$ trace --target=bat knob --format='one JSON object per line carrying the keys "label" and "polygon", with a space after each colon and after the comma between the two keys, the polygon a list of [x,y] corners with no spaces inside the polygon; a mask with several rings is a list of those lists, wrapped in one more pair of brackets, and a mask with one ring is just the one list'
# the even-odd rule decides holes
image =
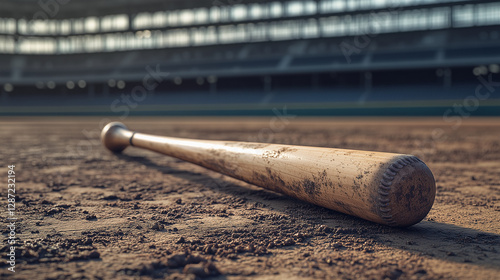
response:
{"label": "bat knob", "polygon": [[111,122],[104,127],[101,133],[101,141],[106,148],[115,153],[119,153],[123,151],[127,147],[132,143],[130,141],[134,134],[134,132],[130,131],[123,123],[117,122]]}

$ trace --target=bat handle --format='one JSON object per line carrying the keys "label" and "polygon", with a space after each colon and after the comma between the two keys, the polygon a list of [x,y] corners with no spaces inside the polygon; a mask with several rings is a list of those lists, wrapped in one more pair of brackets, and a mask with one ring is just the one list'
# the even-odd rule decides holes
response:
{"label": "bat handle", "polygon": [[119,153],[129,146],[132,146],[132,139],[135,133],[135,132],[129,130],[123,123],[117,122],[111,122],[104,127],[101,133],[101,140],[105,147],[111,151],[115,153]]}

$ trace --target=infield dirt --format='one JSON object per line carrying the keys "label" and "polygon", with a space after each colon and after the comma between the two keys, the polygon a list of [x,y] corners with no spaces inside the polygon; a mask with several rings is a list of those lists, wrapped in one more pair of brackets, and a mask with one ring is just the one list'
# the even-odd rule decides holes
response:
{"label": "infield dirt", "polygon": [[[101,117],[48,118],[0,118],[0,135],[2,140],[0,177],[5,177],[1,204],[3,217],[0,278],[23,279],[192,279],[197,278],[234,279],[498,279],[500,270],[500,118],[465,119],[461,124],[444,122],[441,118],[296,118],[284,120],[266,118],[129,118],[124,121],[130,129],[152,134],[203,139],[265,142],[415,154],[425,161],[434,174],[437,184],[437,195],[433,209],[421,223],[405,229],[387,227],[332,211],[259,188],[176,159],[140,149],[128,148],[120,155],[111,154],[100,145],[99,138]],[[7,220],[7,165],[16,165],[16,273],[8,272],[7,254],[9,250]]]}

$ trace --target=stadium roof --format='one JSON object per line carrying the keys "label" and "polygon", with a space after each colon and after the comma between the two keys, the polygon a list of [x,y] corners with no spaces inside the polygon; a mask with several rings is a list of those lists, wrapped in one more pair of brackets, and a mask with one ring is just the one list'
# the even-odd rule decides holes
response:
{"label": "stadium roof", "polygon": [[134,14],[144,12],[155,12],[161,10],[174,10],[181,9],[205,7],[255,3],[264,2],[270,2],[265,0],[110,0],[106,1],[98,0],[53,0],[45,1],[23,0],[3,0],[1,6],[0,13],[0,17],[6,18],[27,19],[57,19],[76,18],[92,16],[103,16],[117,14]]}

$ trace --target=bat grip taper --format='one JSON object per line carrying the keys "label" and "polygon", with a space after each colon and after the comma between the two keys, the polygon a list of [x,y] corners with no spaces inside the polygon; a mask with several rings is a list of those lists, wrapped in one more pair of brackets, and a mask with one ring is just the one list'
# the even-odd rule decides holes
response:
{"label": "bat grip taper", "polygon": [[105,147],[111,151],[115,153],[119,153],[129,146],[133,146],[132,141],[133,136],[137,132],[130,131],[123,123],[117,122],[111,122],[104,127],[101,134],[101,140]]}

